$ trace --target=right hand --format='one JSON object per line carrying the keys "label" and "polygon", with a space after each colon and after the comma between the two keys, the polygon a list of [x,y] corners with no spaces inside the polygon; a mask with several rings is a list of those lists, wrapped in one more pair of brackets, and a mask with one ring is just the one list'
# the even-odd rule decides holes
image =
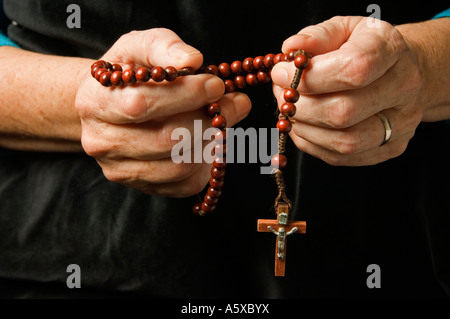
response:
{"label": "right hand", "polygon": [[[96,159],[107,179],[139,190],[145,193],[173,197],[186,197],[200,192],[206,185],[210,177],[211,164],[203,163],[185,163],[175,164],[171,158],[172,147],[180,141],[171,140],[172,131],[179,127],[188,128],[193,136],[194,120],[202,119],[204,129],[211,127],[211,120],[206,114],[204,106],[218,100],[229,127],[248,116],[251,106],[249,98],[241,93],[224,94],[224,84],[219,78],[207,73],[177,78],[173,83],[166,82],[156,83],[152,80],[144,84],[131,85],[123,87],[103,87],[89,75],[81,84],[77,93],[75,105],[81,119],[82,127],[82,144],[86,153]],[[129,68],[160,66],[173,66],[178,69],[189,66],[195,69],[199,68],[203,62],[202,53],[186,44],[172,31],[165,29],[152,29],[144,31],[136,31],[123,35],[101,59],[121,64],[124,69]]]}

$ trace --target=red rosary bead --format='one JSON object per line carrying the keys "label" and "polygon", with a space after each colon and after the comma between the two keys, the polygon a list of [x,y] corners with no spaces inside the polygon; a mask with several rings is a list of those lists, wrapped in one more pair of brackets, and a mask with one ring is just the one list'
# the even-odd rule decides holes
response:
{"label": "red rosary bead", "polygon": [[169,66],[164,69],[166,74],[166,78],[164,78],[168,81],[174,81],[177,77],[178,79],[178,71],[175,67]]}
{"label": "red rosary bead", "polygon": [[250,73],[255,71],[255,69],[253,65],[253,61],[254,59],[250,57],[247,58],[243,60],[242,66],[244,71]]}
{"label": "red rosary bead", "polygon": [[259,82],[257,78],[256,74],[252,73],[248,73],[250,74],[247,74],[246,79],[246,83],[250,86],[256,86]]}
{"label": "red rosary bead", "polygon": [[234,82],[236,88],[241,89],[245,88],[247,84],[246,79],[246,77],[242,75],[239,75],[235,77]]}
{"label": "red rosary bead", "polygon": [[161,82],[165,80],[166,75],[166,71],[161,67],[157,67],[159,66],[155,67],[151,70],[151,78],[156,82]]}
{"label": "red rosary bead", "polygon": [[226,124],[227,124],[225,117],[224,117],[221,115],[217,115],[213,118],[212,123],[213,127],[217,128],[222,129],[226,128]]}
{"label": "red rosary bead", "polygon": [[213,65],[209,65],[206,69],[206,72],[213,75],[218,76],[220,75],[219,70],[217,66]]}
{"label": "red rosary bead", "polygon": [[135,75],[134,71],[130,69],[126,69],[128,70],[123,71],[122,76],[122,80],[124,84],[132,84],[136,82]]}
{"label": "red rosary bead", "polygon": [[264,71],[258,71],[257,76],[257,80],[262,83],[269,83],[271,81],[271,77],[269,73]]}
{"label": "red rosary bead", "polygon": [[135,73],[135,77],[137,81],[142,83],[147,82],[151,79],[149,78],[151,78],[149,69],[145,67],[141,67],[137,69]]}
{"label": "red rosary bead", "polygon": [[280,133],[288,134],[291,131],[292,127],[292,123],[287,119],[279,119],[276,126],[277,127]]}
{"label": "red rosary bead", "polygon": [[236,75],[240,75],[243,72],[242,63],[241,61],[236,61],[232,63],[230,67],[231,67],[231,71]]}
{"label": "red rosary bead", "polygon": [[282,154],[277,154],[273,156],[271,160],[271,165],[276,168],[281,169],[285,168],[287,164],[287,158]]}
{"label": "red rosary bead", "polygon": [[217,189],[213,187],[209,187],[207,192],[207,196],[208,195],[211,197],[219,198],[222,194],[222,191],[219,189]]}
{"label": "red rosary bead", "polygon": [[99,78],[99,82],[104,86],[106,87],[111,86],[110,78],[111,74],[109,71],[106,71],[101,74]]}
{"label": "red rosary bead", "polygon": [[116,71],[112,73],[110,79],[111,85],[115,86],[119,86],[123,85],[122,76],[122,72],[120,71]]}
{"label": "red rosary bead", "polygon": [[216,115],[220,115],[221,111],[221,109],[218,103],[212,103],[208,106],[207,113],[210,118],[214,118]]}
{"label": "red rosary bead", "polygon": [[296,56],[294,60],[294,65],[295,63],[296,68],[301,69],[303,69],[307,67],[308,65],[308,59],[306,55],[302,54],[301,54],[297,56]]}
{"label": "red rosary bead", "polygon": [[262,70],[264,67],[264,57],[262,56],[258,56],[253,59],[253,65],[256,70]]}
{"label": "red rosary bead", "polygon": [[223,168],[221,169],[214,166],[213,166],[211,170],[211,176],[217,179],[223,178],[225,175],[225,170]]}
{"label": "red rosary bead", "polygon": [[111,72],[119,71],[123,71],[122,68],[122,66],[118,64],[112,64],[111,68]]}
{"label": "red rosary bead", "polygon": [[235,91],[236,87],[234,81],[230,79],[226,79],[225,81],[224,79],[225,89],[225,93],[231,93]]}
{"label": "red rosary bead", "polygon": [[274,59],[275,55],[273,54],[267,54],[264,58],[263,63],[264,61],[264,66],[268,69],[272,69],[274,65]]}
{"label": "red rosary bead", "polygon": [[214,140],[217,142],[215,143],[224,144],[226,143],[226,131],[224,130],[218,130],[214,135]]}
{"label": "red rosary bead", "polygon": [[289,88],[284,91],[284,95],[283,96],[285,101],[288,102],[295,103],[299,100],[299,96],[300,96],[298,91],[297,90],[292,88]]}
{"label": "red rosary bead", "polygon": [[231,74],[231,68],[229,64],[227,63],[220,63],[218,67],[220,76],[224,78],[226,78],[230,76]]}
{"label": "red rosary bead", "polygon": [[285,102],[280,106],[280,110],[281,114],[285,116],[286,117],[291,117],[295,115],[296,111],[296,107],[293,103],[289,102]]}
{"label": "red rosary bead", "polygon": [[274,64],[275,65],[280,62],[284,61],[284,55],[283,53],[279,53],[277,54],[276,54],[273,60]]}
{"label": "red rosary bead", "polygon": [[107,72],[108,72],[107,69],[103,68],[98,68],[95,72],[94,76],[97,81],[99,81],[99,79],[102,74],[102,73]]}

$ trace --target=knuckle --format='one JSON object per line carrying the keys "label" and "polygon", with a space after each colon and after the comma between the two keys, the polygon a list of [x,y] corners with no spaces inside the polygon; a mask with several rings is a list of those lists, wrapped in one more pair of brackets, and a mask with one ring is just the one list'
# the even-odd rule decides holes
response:
{"label": "knuckle", "polygon": [[98,158],[106,156],[109,152],[109,147],[107,147],[106,143],[105,143],[94,136],[89,134],[83,133],[81,138],[82,146],[86,154],[94,158]]}
{"label": "knuckle", "polygon": [[343,77],[342,79],[346,86],[353,88],[361,88],[366,86],[371,83],[373,70],[372,69],[372,62],[368,54],[356,54],[354,55],[344,57],[343,65],[345,65]]}
{"label": "knuckle", "polygon": [[154,103],[151,101],[149,102],[146,96],[141,92],[137,90],[131,94],[124,94],[120,104],[118,106],[119,111],[123,117],[130,121],[136,122],[143,118],[146,114],[147,110],[147,103],[152,104]]}
{"label": "knuckle", "polygon": [[353,109],[350,103],[348,103],[345,99],[341,98],[334,101],[334,103],[331,103],[328,108],[327,120],[327,124],[334,128],[345,128],[349,126],[352,120],[353,116]]}
{"label": "knuckle", "polygon": [[334,144],[335,144],[335,148],[337,152],[341,154],[348,155],[356,153],[361,149],[362,144],[362,140],[359,134],[355,133],[341,133],[343,134],[338,134],[338,136]]}

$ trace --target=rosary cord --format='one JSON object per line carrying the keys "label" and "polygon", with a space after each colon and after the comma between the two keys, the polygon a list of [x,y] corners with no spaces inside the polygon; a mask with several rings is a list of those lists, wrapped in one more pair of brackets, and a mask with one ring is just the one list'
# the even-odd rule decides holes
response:
{"label": "rosary cord", "polygon": [[[275,200],[274,207],[275,211],[277,211],[277,208],[281,199],[288,204],[290,211],[292,208],[292,203],[285,193],[286,187],[283,173],[278,167],[275,172],[275,178],[278,190],[278,195]],[[291,89],[296,90],[300,82],[303,72],[304,68],[307,66],[307,62],[302,60],[302,63],[296,62],[296,66],[298,65],[291,83],[290,86]],[[280,132],[279,138],[278,149],[278,154],[279,158],[284,155],[286,148],[287,133],[290,129],[285,132]],[[301,55],[307,58],[310,58],[304,50],[299,50],[294,53],[294,58]],[[279,118],[289,121],[289,125],[292,125],[292,122],[287,114],[280,115]],[[286,94],[285,97],[286,100]]]}

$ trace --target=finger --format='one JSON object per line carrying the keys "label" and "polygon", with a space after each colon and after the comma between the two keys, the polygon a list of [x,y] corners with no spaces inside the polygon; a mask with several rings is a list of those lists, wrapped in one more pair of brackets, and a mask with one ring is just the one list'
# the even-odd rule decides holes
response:
{"label": "finger", "polygon": [[293,131],[295,135],[304,139],[314,144],[322,147],[328,150],[342,154],[358,154],[377,147],[384,141],[384,127],[380,120],[375,116],[373,116],[351,127],[343,129],[335,129],[319,127],[298,121],[297,120],[293,126]]}
{"label": "finger", "polygon": [[299,149],[334,166],[363,166],[374,165],[401,155],[406,149],[410,137],[406,135],[394,141],[391,141],[385,145],[370,149],[368,151],[356,154],[343,154],[332,151],[310,142],[294,134],[290,134],[293,142]]}
{"label": "finger", "polygon": [[118,124],[131,123],[137,123],[181,113],[193,111],[220,99],[225,90],[223,82],[217,77],[207,74],[202,74],[198,75],[179,78],[170,83],[156,83],[150,82],[135,86],[131,86],[111,88],[106,88],[93,83],[94,79],[89,79],[81,85],[86,85],[91,94],[77,95],[77,109],[82,118],[96,117],[99,121]]}
{"label": "finger", "polygon": [[186,44],[177,34],[170,30],[162,28],[155,28],[143,31],[133,31],[122,36],[105,55],[103,58],[111,62],[124,63],[130,65],[153,66],[173,66],[177,68],[190,67],[197,69],[202,65],[203,57],[200,51]]}
{"label": "finger", "polygon": [[[186,150],[192,149],[196,145],[200,145],[203,138],[203,130],[211,126],[211,119],[207,117],[206,112],[203,108],[192,112],[180,113],[170,117],[134,124],[123,124],[119,125],[99,122],[91,120],[87,123],[83,123],[83,131],[82,142],[86,153],[94,157],[106,157],[112,159],[117,159],[123,157],[128,157],[143,160],[155,160],[167,158],[171,156],[173,147],[181,141],[184,137],[175,133],[179,132],[184,133],[180,130],[174,131],[179,128],[186,129],[191,137],[186,145]],[[223,116],[227,119],[227,127],[231,127],[247,116],[251,108],[251,103],[249,99],[245,94],[239,93],[227,94],[218,101],[222,111]],[[196,124],[195,120],[201,121]]]}
{"label": "finger", "polygon": [[[405,50],[406,46],[399,32],[386,22],[380,22],[380,28],[368,28],[363,17],[335,17],[318,25],[305,28],[296,35],[286,40],[283,46],[283,50],[296,49],[300,48],[314,52],[319,54],[311,58],[311,66],[305,73],[299,86],[299,92],[314,94],[354,89],[366,86],[378,78],[398,60],[400,53]],[[272,78],[274,83],[282,87],[288,86],[295,72],[295,66],[291,63],[279,63],[272,69]],[[313,44],[321,49],[312,49]]]}
{"label": "finger", "polygon": [[[302,95],[297,105],[297,111],[293,119],[306,123],[318,126],[332,128],[346,128],[354,125],[364,120],[385,109],[410,104],[411,102],[411,93],[419,88],[421,83],[420,76],[416,69],[412,69],[408,67],[412,64],[408,55],[401,59],[381,77],[366,87],[356,90],[351,90],[338,92],[313,95]],[[274,93],[279,101],[283,101],[283,95],[284,89],[274,86]],[[408,81],[403,81],[404,78],[408,78]]]}
{"label": "finger", "polygon": [[202,164],[184,164],[186,163],[175,164],[168,159],[156,161],[143,161],[132,159],[127,159],[111,164],[106,164],[102,163],[103,172],[106,178],[112,182],[137,189],[145,193],[162,196],[179,197],[185,197],[197,194],[205,187],[210,177],[211,166]]}

